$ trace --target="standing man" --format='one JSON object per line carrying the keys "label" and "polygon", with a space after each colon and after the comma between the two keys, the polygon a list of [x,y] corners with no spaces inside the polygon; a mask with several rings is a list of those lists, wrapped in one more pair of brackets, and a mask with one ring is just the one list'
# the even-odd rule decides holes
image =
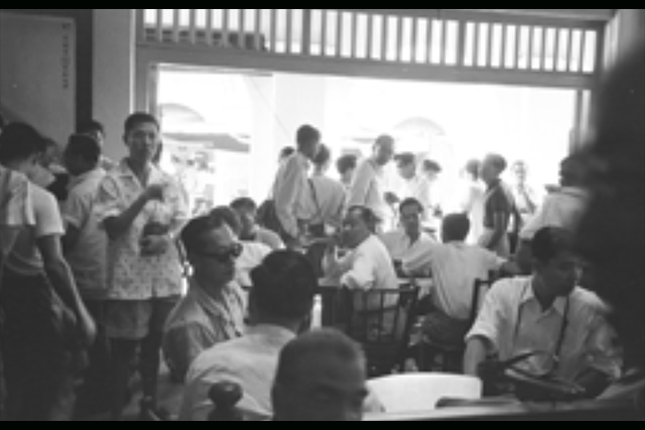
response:
{"label": "standing man", "polygon": [[373,153],[371,157],[361,163],[357,170],[351,189],[348,205],[349,207],[362,206],[370,209],[377,217],[382,230],[388,230],[394,215],[391,205],[397,204],[397,198],[390,193],[386,193],[385,186],[386,181],[384,168],[393,160],[395,152],[395,140],[391,136],[383,135],[376,140],[373,149]]}
{"label": "standing man", "polygon": [[[90,120],[80,123],[77,129],[77,134],[87,135],[94,138],[98,143],[103,153],[103,150],[105,145],[106,133],[104,126],[99,122],[95,120]],[[107,172],[118,165],[103,154],[101,154],[100,167]]]}
{"label": "standing man", "polygon": [[430,183],[418,171],[418,166],[417,157],[411,153],[404,153],[399,155],[395,158],[399,174],[404,181],[405,187],[402,191],[402,195],[398,196],[402,199],[414,199],[422,205],[424,217],[423,218],[424,221],[428,219],[428,215],[433,211],[431,208]]}
{"label": "standing man", "polygon": [[479,245],[486,249],[492,251],[502,258],[508,259],[511,254],[508,231],[515,205],[510,193],[501,179],[501,175],[507,170],[507,161],[500,155],[493,154],[486,156],[481,167],[481,177],[487,186],[487,191],[484,202],[484,232],[480,238]]}
{"label": "standing man", "polygon": [[300,128],[297,133],[297,152],[283,162],[278,173],[273,190],[273,196],[276,214],[283,231],[278,233],[282,234],[285,243],[288,247],[300,245],[301,237],[306,233],[304,222],[308,221],[306,217],[305,206],[310,194],[308,180],[308,174],[310,163],[316,155],[320,146],[321,134],[318,130],[307,125]]}
{"label": "standing man", "polygon": [[82,135],[75,135],[70,138],[64,154],[66,166],[72,178],[67,199],[62,206],[63,217],[66,227],[66,232],[63,242],[64,251],[73,273],[81,296],[88,310],[96,322],[99,330],[97,340],[89,352],[89,368],[86,374],[84,389],[80,401],[82,413],[89,413],[93,410],[101,410],[106,404],[108,399],[102,397],[104,388],[109,382],[109,349],[105,334],[104,313],[107,296],[107,279],[106,272],[108,239],[105,232],[98,223],[95,214],[97,192],[106,173],[99,167],[101,152],[99,144],[93,137]]}
{"label": "standing man", "polygon": [[[5,317],[3,324],[2,347],[7,387],[7,403],[8,419],[19,421],[33,420],[42,421],[70,420],[73,406],[74,371],[72,358],[79,348],[90,346],[94,339],[95,327],[78,293],[72,273],[63,256],[61,242],[64,230],[57,202],[52,194],[33,184],[28,184],[26,215],[33,209],[33,225],[24,227],[12,238],[13,244],[4,263],[0,304]],[[36,130],[25,124],[14,123],[8,126],[0,137],[0,163],[7,169],[29,177],[38,165],[38,161],[46,149],[46,144]],[[8,195],[2,193],[0,202]]]}
{"label": "standing man", "polygon": [[336,167],[341,179],[341,182],[347,191],[349,191],[353,182],[358,163],[357,155],[348,154],[343,156],[338,159],[336,163]]}
{"label": "standing man", "polygon": [[159,375],[164,324],[182,292],[182,268],[174,239],[187,219],[187,208],[180,189],[171,178],[156,168],[152,162],[160,142],[160,126],[155,117],[144,113],[130,115],[125,124],[124,140],[130,155],[102,181],[98,195],[97,216],[109,239],[108,262],[108,303],[106,319],[107,333],[112,342],[113,379],[112,396],[113,419],[120,420],[125,404],[125,395],[131,369],[137,357],[137,350],[141,346],[140,369],[143,385],[142,415],[158,413],[157,396],[157,380]]}

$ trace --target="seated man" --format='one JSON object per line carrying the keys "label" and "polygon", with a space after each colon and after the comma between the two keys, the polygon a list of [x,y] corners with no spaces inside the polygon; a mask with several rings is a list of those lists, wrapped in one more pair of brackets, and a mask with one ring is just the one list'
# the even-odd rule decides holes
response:
{"label": "seated man", "polygon": [[377,223],[377,219],[371,209],[356,206],[350,209],[344,221],[341,236],[341,243],[350,252],[345,256],[339,259],[337,243],[331,243],[327,250],[327,254],[323,263],[325,272],[329,278],[340,279],[340,284],[352,290],[368,291],[375,289],[381,290],[398,288],[398,281],[392,261],[385,246],[374,233]]}
{"label": "seated man", "polygon": [[403,267],[403,271],[409,275],[433,273],[434,286],[431,296],[431,309],[423,324],[423,333],[431,342],[450,345],[461,345],[469,327],[475,280],[488,280],[490,271],[497,271],[504,262],[493,253],[483,248],[464,244],[470,229],[470,222],[467,215],[451,215],[445,218],[442,229],[443,244],[435,244],[428,247],[425,252],[414,259],[408,260]]}
{"label": "seated man", "polygon": [[246,307],[241,289],[237,283],[233,282],[236,272],[235,261],[241,254],[242,250],[233,231],[224,218],[214,215],[195,219],[184,229],[181,236],[193,273],[189,280],[190,288],[187,295],[174,310],[166,323],[163,346],[164,353],[174,381],[182,382],[194,360],[204,351],[219,343],[240,337],[244,331],[244,322]]}
{"label": "seated man", "polygon": [[467,338],[468,347],[465,362],[465,372],[470,375],[478,375],[480,365],[489,357],[495,355],[504,361],[523,354],[533,352],[541,354],[523,364],[525,371],[538,375],[547,375],[567,383],[575,383],[582,389],[581,398],[595,398],[616,378],[620,376],[622,361],[614,346],[614,335],[605,320],[606,307],[595,294],[576,287],[578,275],[577,260],[572,251],[573,235],[567,231],[555,228],[544,228],[535,236],[532,246],[534,261],[534,273],[532,277],[500,281],[489,293],[479,318]]}
{"label": "seated man", "polygon": [[269,256],[262,265],[252,272],[253,284],[250,299],[250,311],[253,327],[241,338],[217,345],[202,354],[195,362],[190,370],[180,420],[185,421],[206,421],[213,405],[207,395],[213,385],[220,382],[232,382],[240,385],[245,395],[238,407],[250,419],[272,417],[271,392],[280,352],[301,330],[312,310],[317,281],[312,269],[304,257],[291,251],[280,251]]}
{"label": "seated man", "polygon": [[249,198],[241,198],[236,200],[231,204],[231,208],[238,214],[241,222],[241,228],[240,239],[244,242],[257,242],[265,245],[273,251],[284,249],[285,247],[279,235],[269,230],[260,227],[257,223],[257,214],[258,208],[255,202]]}
{"label": "seated man", "polygon": [[421,203],[415,199],[406,199],[400,206],[400,221],[403,227],[399,230],[387,233],[380,237],[388,250],[392,259],[395,263],[397,271],[401,272],[401,269],[407,265],[409,261],[417,260],[427,254],[428,250],[435,242],[428,234],[422,231],[422,221],[424,209]]}
{"label": "seated man", "polygon": [[363,420],[363,406],[368,394],[366,383],[366,361],[363,353],[358,345],[341,333],[329,330],[311,332],[291,342],[281,353],[272,394],[275,421],[281,422],[356,422]]}

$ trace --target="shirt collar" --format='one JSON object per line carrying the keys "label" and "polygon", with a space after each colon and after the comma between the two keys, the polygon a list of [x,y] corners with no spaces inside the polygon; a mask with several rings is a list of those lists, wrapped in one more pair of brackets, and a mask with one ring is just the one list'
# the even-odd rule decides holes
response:
{"label": "shirt collar", "polygon": [[[529,278],[528,283],[524,290],[523,294],[520,300],[520,306],[524,306],[532,302],[533,302],[539,305],[539,302],[535,295],[533,285],[533,278]],[[559,297],[554,303],[551,309],[555,310],[556,312],[562,316],[566,316],[565,315],[567,304],[567,298]]]}
{"label": "shirt collar", "polygon": [[[130,167],[128,163],[126,158],[121,161],[116,169],[116,171],[120,177],[136,180],[138,182],[139,180]],[[157,183],[161,180],[163,176],[161,171],[153,164],[150,164],[150,170],[149,183]]]}
{"label": "shirt collar", "polygon": [[79,176],[75,177],[71,180],[69,185],[69,189],[72,189],[77,186],[91,179],[100,177],[105,176],[105,171],[99,167]]}
{"label": "shirt collar", "polygon": [[286,328],[275,325],[267,324],[259,324],[248,329],[246,334],[260,336],[268,339],[270,344],[285,345],[296,338],[296,334]]}
{"label": "shirt collar", "polygon": [[[203,307],[205,311],[212,315],[220,315],[225,313],[222,307],[224,304],[216,300],[204,291],[196,280],[191,277],[189,282],[190,286],[189,294],[195,298],[195,301]],[[221,295],[222,299],[232,295],[231,289],[233,285],[230,284],[221,290]]]}

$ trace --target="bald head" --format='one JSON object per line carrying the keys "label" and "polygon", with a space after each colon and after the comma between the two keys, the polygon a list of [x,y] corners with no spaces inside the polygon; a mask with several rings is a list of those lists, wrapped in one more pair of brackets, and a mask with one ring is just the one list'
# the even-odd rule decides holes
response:
{"label": "bald head", "polygon": [[396,143],[393,137],[388,135],[383,135],[378,137],[374,145],[374,159],[378,165],[383,166],[387,165],[393,160],[395,153],[396,147],[395,149]]}

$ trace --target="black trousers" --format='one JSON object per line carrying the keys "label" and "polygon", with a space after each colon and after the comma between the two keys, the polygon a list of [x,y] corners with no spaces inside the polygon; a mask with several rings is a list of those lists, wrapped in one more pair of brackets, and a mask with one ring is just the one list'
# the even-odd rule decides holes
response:
{"label": "black trousers", "polygon": [[34,276],[24,276],[5,269],[0,296],[0,307],[5,316],[0,341],[4,365],[4,372],[7,394],[5,419],[13,421],[65,421],[71,419],[74,402],[74,376],[73,365],[76,321],[55,293],[44,275]]}

